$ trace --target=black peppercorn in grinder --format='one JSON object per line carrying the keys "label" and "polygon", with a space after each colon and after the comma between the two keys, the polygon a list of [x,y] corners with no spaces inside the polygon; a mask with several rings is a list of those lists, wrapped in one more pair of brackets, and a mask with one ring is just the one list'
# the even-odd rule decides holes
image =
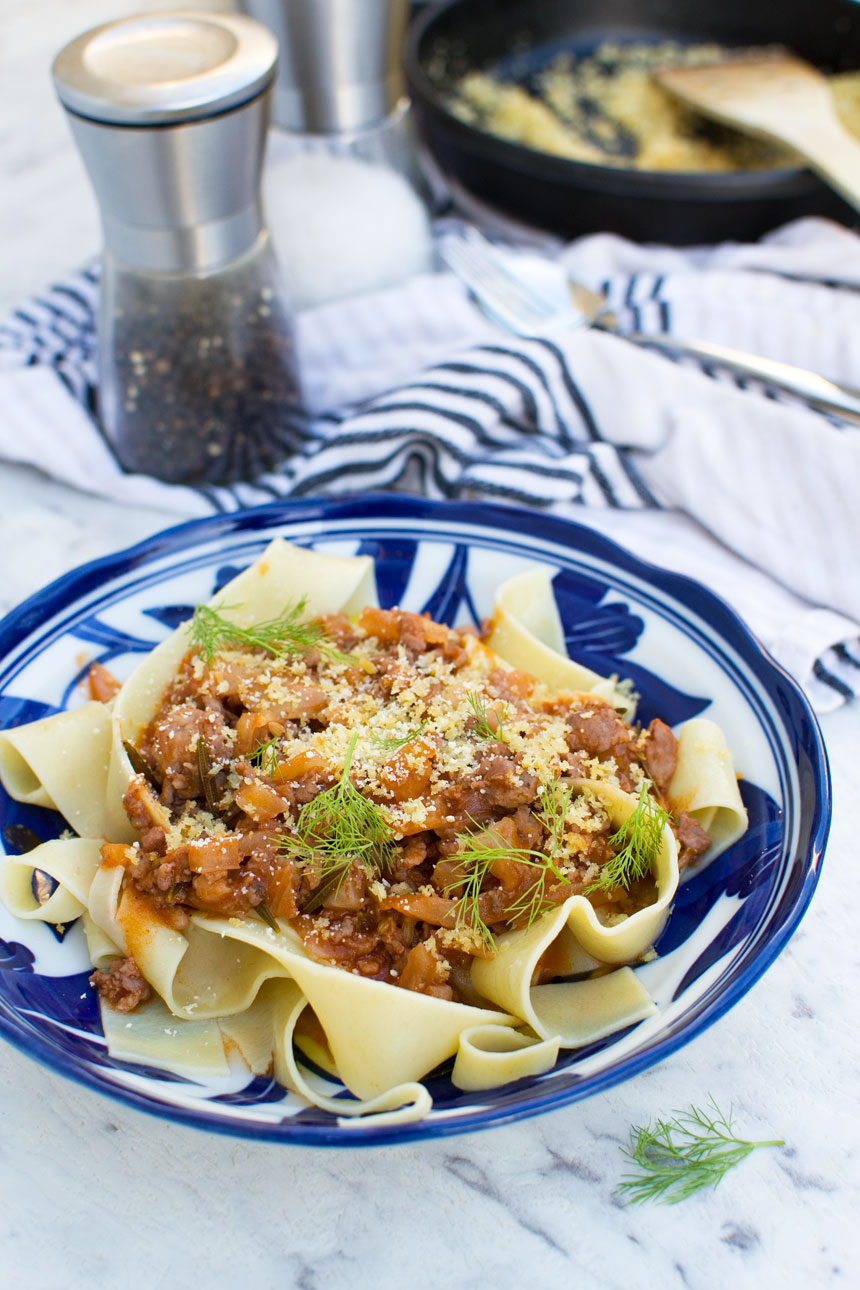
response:
{"label": "black peppercorn in grinder", "polygon": [[291,321],[261,208],[259,188],[278,42],[265,27],[244,15],[194,12],[147,14],[103,25],[81,35],[61,50],[52,67],[55,85],[100,203],[104,234],[99,332],[99,417],[122,466],[174,482],[224,482],[253,477],[286,455],[296,422],[298,395]]}

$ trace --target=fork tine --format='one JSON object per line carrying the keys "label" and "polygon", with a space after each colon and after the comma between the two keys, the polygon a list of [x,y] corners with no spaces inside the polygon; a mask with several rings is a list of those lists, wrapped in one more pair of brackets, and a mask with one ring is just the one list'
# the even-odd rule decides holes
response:
{"label": "fork tine", "polygon": [[454,269],[475,292],[493,306],[516,312],[521,318],[539,320],[545,318],[546,314],[525,288],[504,273],[500,266],[484,254],[456,240],[442,250],[443,255],[450,267]]}
{"label": "fork tine", "polygon": [[440,248],[440,254],[449,267],[469,286],[480,302],[493,313],[510,329],[519,334],[533,334],[552,317],[552,312],[540,298],[501,265],[495,257],[490,244],[476,232],[474,237],[463,238],[454,236],[445,239]]}
{"label": "fork tine", "polygon": [[560,305],[557,293],[547,294],[546,283],[542,286],[530,279],[527,270],[525,277],[518,268],[512,267],[500,253],[499,248],[485,237],[477,228],[470,226],[465,229],[464,238],[466,243],[480,253],[484,262],[488,261],[516,293],[518,300],[542,317],[551,320],[556,318],[562,309]]}
{"label": "fork tine", "polygon": [[523,280],[500,259],[496,247],[474,227],[467,227],[464,238],[464,247],[474,258],[475,262],[484,266],[488,276],[492,275],[493,279],[498,283],[499,290],[526,313],[530,312],[542,318],[549,317],[555,309],[531,286]]}

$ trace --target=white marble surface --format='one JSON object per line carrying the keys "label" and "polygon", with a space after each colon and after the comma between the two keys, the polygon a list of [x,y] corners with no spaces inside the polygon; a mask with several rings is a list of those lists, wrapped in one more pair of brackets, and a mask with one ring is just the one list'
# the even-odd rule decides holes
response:
{"label": "white marble surface", "polygon": [[[491,1286],[506,1290],[534,1281],[546,1287],[791,1287],[860,1285],[858,1075],[860,1055],[857,1020],[856,769],[860,761],[860,708],[855,704],[823,719],[834,776],[834,823],[821,883],[809,912],[786,951],[747,996],[714,1027],[653,1070],[599,1097],[521,1124],[421,1146],[329,1152],[249,1143],[161,1122],[67,1082],[4,1044],[0,1048],[0,1259],[5,1283],[27,1290],[185,1287],[200,1279],[212,1287],[391,1290],[408,1282],[454,1290]],[[51,55],[66,39],[94,23],[145,6],[122,0],[1,0],[0,53],[5,110],[0,131],[0,311],[94,252],[99,244],[96,213],[47,77]],[[0,465],[0,612],[72,566],[162,528],[165,516],[86,498],[23,469]],[[785,1137],[785,1150],[758,1153],[725,1179],[719,1190],[673,1208],[621,1209],[611,1197],[623,1167],[619,1147],[630,1126],[709,1095],[734,1108],[740,1127],[751,1137]]]}

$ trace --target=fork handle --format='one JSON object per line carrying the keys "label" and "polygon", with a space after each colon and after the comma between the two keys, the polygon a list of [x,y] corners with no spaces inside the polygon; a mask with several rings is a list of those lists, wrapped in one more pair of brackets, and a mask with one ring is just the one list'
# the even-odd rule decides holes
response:
{"label": "fork handle", "polygon": [[631,332],[619,334],[620,336],[639,345],[648,346],[715,363],[736,373],[765,381],[801,398],[818,407],[837,412],[848,420],[860,425],[860,391],[832,382],[818,374],[796,366],[704,341],[684,341],[668,336]]}

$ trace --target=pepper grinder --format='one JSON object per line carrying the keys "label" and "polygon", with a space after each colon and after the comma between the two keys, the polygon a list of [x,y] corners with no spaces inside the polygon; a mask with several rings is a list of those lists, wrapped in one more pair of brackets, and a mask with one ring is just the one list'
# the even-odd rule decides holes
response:
{"label": "pepper grinder", "polygon": [[299,403],[292,324],[280,275],[263,217],[259,192],[278,42],[265,27],[244,15],[177,11],[136,16],[96,27],[69,43],[54,60],[53,80],[100,205],[104,239],[98,333],[100,422],[123,468],[182,483],[221,483],[253,477],[286,455]]}

